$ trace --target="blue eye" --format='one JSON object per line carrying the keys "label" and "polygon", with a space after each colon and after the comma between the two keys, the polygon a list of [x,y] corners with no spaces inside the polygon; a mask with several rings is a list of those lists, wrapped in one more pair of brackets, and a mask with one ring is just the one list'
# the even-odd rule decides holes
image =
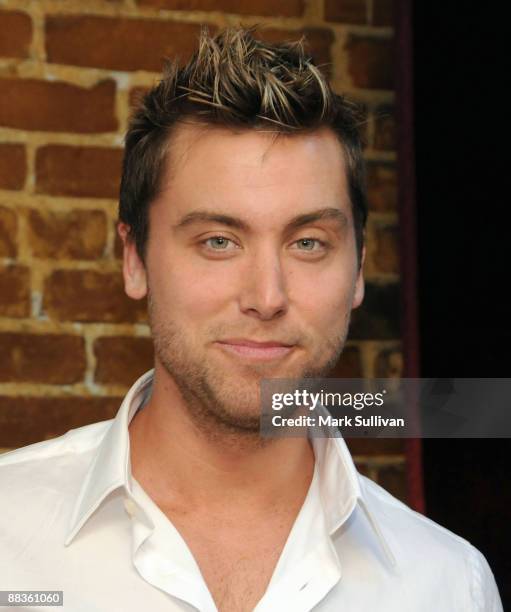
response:
{"label": "blue eye", "polygon": [[306,250],[313,250],[315,240],[307,238],[304,238],[297,241],[297,244],[301,246]]}
{"label": "blue eye", "polygon": [[309,238],[302,238],[296,242],[297,245],[301,245],[303,248],[299,249],[302,250],[313,251],[314,249],[314,245],[317,244],[320,246],[323,246],[323,243],[317,239]]}
{"label": "blue eye", "polygon": [[216,236],[207,239],[204,243],[210,247],[215,250],[224,250],[227,248],[228,244],[232,242],[232,241],[224,237],[220,236]]}

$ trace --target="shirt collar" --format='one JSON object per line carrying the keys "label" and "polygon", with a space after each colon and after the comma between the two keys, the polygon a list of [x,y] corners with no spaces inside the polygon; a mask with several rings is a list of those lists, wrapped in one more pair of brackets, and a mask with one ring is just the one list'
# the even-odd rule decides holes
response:
{"label": "shirt collar", "polygon": [[[132,498],[132,480],[128,426],[138,409],[146,403],[152,389],[154,370],[150,370],[137,380],[126,395],[116,416],[107,430],[99,445],[85,477],[75,504],[64,545],[68,546],[82,527],[107,496],[117,488],[123,487],[128,498]],[[328,531],[331,536],[343,525],[352,513],[356,505],[360,506],[366,516],[375,535],[383,549],[391,565],[397,564],[395,558],[373,514],[368,506],[362,483],[344,439],[339,433],[337,437],[319,438],[312,438],[319,479],[319,488]],[[139,519],[153,526],[149,518],[142,510],[139,514]]]}
{"label": "shirt collar", "polygon": [[154,370],[150,370],[138,379],[133,385],[125,397],[117,414],[100,442],[86,475],[75,504],[66,538],[65,545],[69,545],[81,528],[106,497],[117,488],[124,487],[127,497],[132,498],[132,481],[128,427],[137,410],[145,403],[151,391]]}
{"label": "shirt collar", "polygon": [[357,471],[350,452],[340,432],[336,430],[333,436],[324,438],[312,437],[312,440],[319,477],[319,489],[329,535],[332,536],[348,519],[357,505],[361,508],[367,519],[372,530],[385,554],[387,559],[392,566],[396,566],[396,559],[378,524],[375,516],[369,507],[362,479]]}

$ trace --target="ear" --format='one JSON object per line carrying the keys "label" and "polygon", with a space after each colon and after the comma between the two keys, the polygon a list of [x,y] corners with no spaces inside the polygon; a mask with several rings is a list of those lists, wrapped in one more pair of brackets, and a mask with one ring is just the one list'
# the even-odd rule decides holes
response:
{"label": "ear", "polygon": [[147,276],[145,266],[137,252],[135,242],[129,234],[129,226],[121,221],[116,228],[124,246],[123,251],[123,272],[125,291],[128,296],[134,299],[143,299],[147,294]]}
{"label": "ear", "polygon": [[365,285],[363,273],[363,269],[366,253],[366,248],[364,244],[362,251],[361,259],[356,282],[355,285],[353,301],[352,305],[352,309],[357,308],[362,303],[364,296],[365,289]]}

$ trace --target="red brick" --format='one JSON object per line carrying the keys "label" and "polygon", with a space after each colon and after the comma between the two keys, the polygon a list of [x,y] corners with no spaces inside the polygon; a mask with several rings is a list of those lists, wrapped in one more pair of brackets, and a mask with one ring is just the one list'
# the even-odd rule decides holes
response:
{"label": "red brick", "polygon": [[0,447],[16,448],[61,435],[72,429],[114,417],[122,402],[122,397],[83,397],[77,396],[55,397],[16,397],[0,396]]}
{"label": "red brick", "polygon": [[28,215],[28,234],[32,252],[36,257],[56,259],[68,258],[73,259],[95,259],[102,256],[106,247],[107,231],[107,221],[105,213],[99,210],[75,210],[60,212],[37,210],[29,210]]}
{"label": "red brick", "polygon": [[374,366],[375,378],[401,378],[403,374],[403,355],[399,350],[393,349],[385,349],[378,354],[375,360]]}
{"label": "red brick", "polygon": [[373,5],[372,14],[373,12],[372,21],[373,25],[378,26],[395,26],[395,5],[394,0],[373,0]]}
{"label": "red brick", "polygon": [[0,56],[7,57],[24,58],[29,56],[29,52],[32,35],[32,23],[30,17],[25,13],[18,11],[6,11],[0,10],[0,31],[2,34],[0,37]]}
{"label": "red brick", "polygon": [[302,16],[304,7],[304,0],[280,0],[277,2],[270,0],[259,0],[255,3],[254,0],[139,0],[140,5],[150,6],[163,9],[174,10],[182,10],[191,11],[195,10],[206,11],[218,11],[243,15],[298,17]]}
{"label": "red brick", "polygon": [[328,21],[332,21],[353,24],[365,24],[367,20],[367,9],[366,0],[325,0],[325,6],[324,10],[325,14],[325,19]]}
{"label": "red brick", "polygon": [[7,143],[2,143],[0,146],[0,189],[19,190],[23,188],[25,181],[27,167],[26,164],[26,154],[24,145]]}
{"label": "red brick", "polygon": [[7,127],[28,130],[87,133],[108,132],[117,131],[118,124],[115,114],[115,82],[107,79],[90,88],[86,88],[57,81],[45,81],[33,79],[14,79],[0,78],[0,125]]}
{"label": "red brick", "polygon": [[394,164],[370,162],[367,168],[367,193],[370,209],[376,211],[382,212],[395,210],[397,207],[397,176]]}
{"label": "red brick", "polygon": [[337,364],[332,372],[329,376],[331,378],[359,378],[363,376],[360,352],[357,347],[346,347],[343,351]]}
{"label": "red brick", "polygon": [[388,40],[355,36],[351,36],[346,46],[346,50],[348,54],[348,70],[354,86],[366,89],[382,89],[393,90],[393,71],[392,42]]}
{"label": "red brick", "polygon": [[44,287],[44,294],[43,307],[51,318],[66,321],[113,322],[131,322],[144,321],[146,317],[146,309],[145,300],[139,301],[133,300],[125,296],[121,272],[104,273],[88,270],[55,270],[46,280]]}
{"label": "red brick", "polygon": [[36,156],[36,189],[38,193],[60,196],[91,197],[118,198],[122,161],[122,149],[99,147],[88,147],[61,145],[48,145],[38,149]]}
{"label": "red brick", "polygon": [[377,482],[385,489],[404,503],[408,503],[407,484],[405,465],[391,466],[380,467],[378,471]]}
{"label": "red brick", "polygon": [[22,266],[0,266],[0,316],[11,317],[29,317],[31,310],[30,273],[29,268]]}
{"label": "red brick", "polygon": [[42,335],[23,333],[6,332],[0,334],[0,345],[2,349],[2,358],[0,362],[0,382],[35,382],[51,384],[67,384],[82,381],[86,365],[84,340],[81,336],[60,334]]}
{"label": "red brick", "polygon": [[353,455],[400,455],[404,453],[404,440],[400,439],[384,438],[375,439],[361,438],[346,438],[347,445]]}
{"label": "red brick", "polygon": [[383,273],[388,273],[395,274],[399,273],[399,256],[398,233],[396,226],[375,226],[374,233],[375,247],[373,253],[373,264],[376,270]]}
{"label": "red brick", "polygon": [[0,207],[0,257],[16,257],[17,253],[17,228],[18,226],[16,213],[12,210],[4,207]]}
{"label": "red brick", "polygon": [[135,70],[162,71],[164,58],[178,55],[185,60],[195,49],[200,28],[198,24],[181,23],[151,19],[122,18],[118,17],[54,15],[46,19],[46,48],[48,62],[129,71]]}
{"label": "red brick", "polygon": [[375,111],[374,124],[374,148],[378,150],[396,150],[396,128],[393,107],[381,106]]}
{"label": "red brick", "polygon": [[131,386],[139,376],[153,367],[153,344],[151,338],[141,337],[103,337],[97,339],[94,344],[94,351],[97,361],[95,373],[95,382],[109,384],[119,384],[127,386]]}

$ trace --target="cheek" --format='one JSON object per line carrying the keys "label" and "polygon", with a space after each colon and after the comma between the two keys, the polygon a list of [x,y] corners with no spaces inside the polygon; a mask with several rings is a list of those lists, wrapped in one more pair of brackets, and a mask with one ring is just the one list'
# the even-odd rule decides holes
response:
{"label": "cheek", "polygon": [[302,308],[302,315],[308,326],[312,329],[320,336],[329,337],[336,336],[340,330],[345,329],[348,314],[351,312],[351,301],[337,292],[323,292],[316,296],[314,300],[307,303],[305,308]]}
{"label": "cheek", "polygon": [[210,316],[222,308],[228,300],[232,299],[233,283],[226,283],[229,278],[229,272],[216,270],[210,266],[202,269],[184,259],[174,261],[172,266],[160,269],[157,274],[153,275],[151,290],[155,300],[162,304],[169,316],[183,320],[196,321],[203,317]]}
{"label": "cheek", "polygon": [[289,287],[291,302],[296,305],[300,312],[319,327],[327,327],[336,326],[343,323],[346,313],[350,312],[353,300],[355,280],[354,274],[338,265],[322,269],[315,268],[296,270],[289,278]]}

